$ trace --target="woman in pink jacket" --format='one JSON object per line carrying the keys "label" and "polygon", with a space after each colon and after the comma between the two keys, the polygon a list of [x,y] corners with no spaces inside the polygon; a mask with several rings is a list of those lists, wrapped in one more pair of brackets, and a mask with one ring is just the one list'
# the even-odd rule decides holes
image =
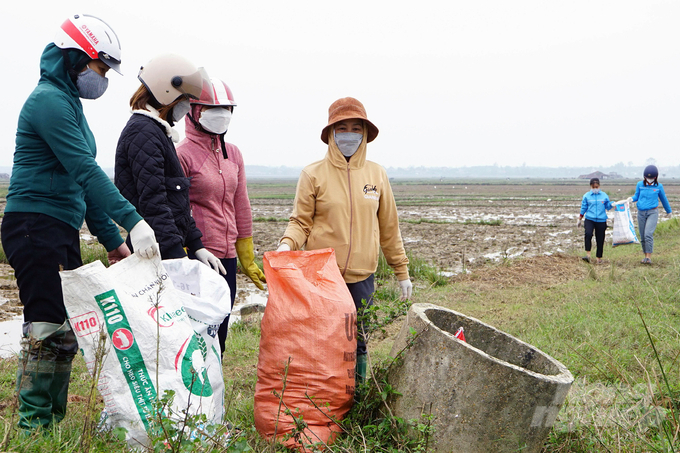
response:
{"label": "woman in pink jacket", "polygon": [[[247,192],[245,168],[240,149],[224,140],[235,104],[232,92],[225,83],[217,79],[211,79],[213,93],[191,101],[191,111],[186,116],[186,137],[177,147],[177,153],[186,176],[192,180],[189,192],[192,214],[197,226],[203,234],[202,240],[205,248],[219,258],[227,271],[225,278],[231,290],[231,303],[233,308],[236,291],[237,256],[240,261],[242,270],[258,288],[264,289],[265,276],[254,261],[251,208]],[[227,334],[229,317],[219,327],[218,334],[223,353]]]}

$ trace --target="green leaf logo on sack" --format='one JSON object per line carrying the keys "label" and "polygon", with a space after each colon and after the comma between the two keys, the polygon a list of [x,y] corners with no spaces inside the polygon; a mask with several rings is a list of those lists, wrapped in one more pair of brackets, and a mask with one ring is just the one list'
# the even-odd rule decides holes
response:
{"label": "green leaf logo on sack", "polygon": [[147,431],[150,427],[149,422],[154,416],[154,403],[157,398],[157,394],[138,346],[125,312],[115,291],[111,290],[94,297],[104,315],[107,331],[112,342],[123,374],[129,387],[141,419]]}
{"label": "green leaf logo on sack", "polygon": [[194,334],[191,338],[187,339],[183,344],[175,359],[175,368],[178,372],[180,357],[181,359],[181,373],[183,382],[185,386],[192,394],[203,397],[211,396],[213,392],[208,375],[208,372],[204,365],[207,358],[208,349],[205,340],[198,334]]}

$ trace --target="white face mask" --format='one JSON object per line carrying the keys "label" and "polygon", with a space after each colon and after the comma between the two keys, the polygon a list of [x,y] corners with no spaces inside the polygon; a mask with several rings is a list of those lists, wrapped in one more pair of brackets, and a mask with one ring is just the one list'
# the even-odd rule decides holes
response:
{"label": "white face mask", "polygon": [[590,190],[593,192],[591,193],[595,194],[599,194],[600,190],[600,188],[594,188]]}
{"label": "white face mask", "polygon": [[219,135],[225,133],[228,129],[232,115],[232,112],[226,108],[211,108],[202,112],[199,121],[202,127],[208,132]]}
{"label": "white face mask", "polygon": [[336,133],[334,130],[334,136],[335,142],[342,154],[346,157],[351,157],[355,153],[362,142],[363,138],[363,134],[351,132],[346,132]]}
{"label": "white face mask", "polygon": [[650,179],[651,178],[645,178],[648,184],[650,184],[650,185],[654,183],[655,179],[654,178]]}
{"label": "white face mask", "polygon": [[176,123],[180,120],[189,112],[191,108],[189,100],[183,99],[173,107],[172,110],[173,121]]}

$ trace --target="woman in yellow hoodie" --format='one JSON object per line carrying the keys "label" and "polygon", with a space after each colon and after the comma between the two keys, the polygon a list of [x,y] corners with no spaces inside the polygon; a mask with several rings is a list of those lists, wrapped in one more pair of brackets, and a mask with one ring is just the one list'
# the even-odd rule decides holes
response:
{"label": "woman in yellow hoodie", "polygon": [[[366,160],[367,143],[373,141],[378,134],[378,128],[368,120],[364,106],[355,98],[347,97],[336,101],[329,107],[329,119],[321,134],[321,140],[329,146],[325,158],[309,165],[303,169],[297,185],[295,201],[289,224],[279,245],[278,251],[307,249],[312,250],[331,247],[335,250],[338,265],[353,298],[359,315],[365,305],[371,305],[374,289],[374,274],[377,268],[380,247],[397,277],[402,295],[402,300],[410,298],[412,289],[407,267],[408,263],[400,233],[396,204],[385,169],[376,163]],[[357,372],[360,380],[366,375],[366,345],[362,337],[360,324],[357,348]]]}

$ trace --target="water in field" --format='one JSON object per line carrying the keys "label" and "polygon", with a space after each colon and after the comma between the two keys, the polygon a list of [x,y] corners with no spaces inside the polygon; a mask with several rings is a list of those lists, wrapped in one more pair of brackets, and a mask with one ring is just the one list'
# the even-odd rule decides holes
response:
{"label": "water in field", "polygon": [[19,346],[22,333],[23,316],[18,316],[9,320],[0,322],[0,358],[7,358],[17,354],[19,350]]}

